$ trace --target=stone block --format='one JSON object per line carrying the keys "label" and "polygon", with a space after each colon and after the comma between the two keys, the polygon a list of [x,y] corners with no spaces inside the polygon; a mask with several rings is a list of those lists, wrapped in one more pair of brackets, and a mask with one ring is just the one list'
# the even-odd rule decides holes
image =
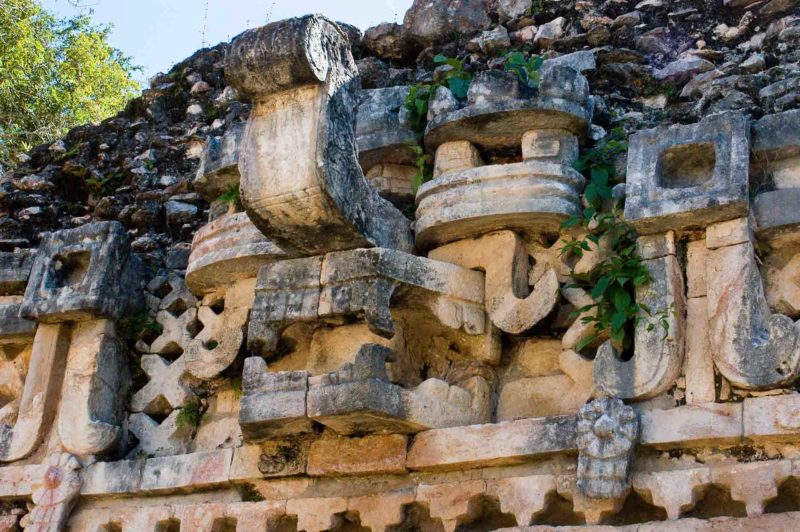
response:
{"label": "stone block", "polygon": [[407,436],[395,434],[368,436],[361,438],[324,438],[317,440],[311,444],[308,456],[308,475],[313,476],[340,476],[374,474],[402,474],[406,472],[405,464],[406,458]]}
{"label": "stone block", "polygon": [[742,403],[709,403],[709,404],[678,407],[668,410],[644,410],[640,411],[641,435],[641,444],[662,449],[725,445],[738,443],[743,440]]}
{"label": "stone block", "polygon": [[259,445],[248,445],[234,449],[230,477],[231,482],[243,482],[268,478],[292,476],[305,474],[308,455],[308,446],[304,441],[295,439],[276,439],[263,442]]}
{"label": "stone block", "polygon": [[792,443],[800,441],[800,395],[796,394],[748,398],[744,400],[743,407],[744,436],[757,443],[768,442],[788,442]]}
{"label": "stone block", "polygon": [[356,125],[356,140],[360,164],[365,172],[379,164],[392,164],[413,165],[416,158],[411,147],[416,141],[416,135],[407,122],[407,112],[404,106],[409,90],[408,86],[398,86],[360,91]]}
{"label": "stone block", "polygon": [[471,480],[453,484],[422,484],[418,486],[416,500],[427,504],[431,517],[441,519],[445,532],[454,532],[457,526],[459,518],[470,517],[475,517],[470,510],[470,500],[484,492],[486,486],[482,480]]}
{"label": "stone block", "polygon": [[407,490],[385,493],[387,492],[348,498],[348,510],[358,512],[362,526],[368,527],[372,530],[386,530],[393,525],[401,525],[406,515],[405,506],[414,502],[415,496],[414,490]]}
{"label": "stone block", "polygon": [[753,154],[753,164],[755,171],[767,174],[771,176],[777,189],[783,189],[800,188],[800,135],[796,126],[800,118],[800,110],[793,110],[780,113],[767,115],[753,123],[751,131],[752,138],[751,147]]}
{"label": "stone block", "polygon": [[191,491],[220,486],[228,483],[233,452],[232,448],[209,452],[158,458],[147,459],[143,471],[143,480],[141,484],[141,492],[168,492]]}
{"label": "stone block", "polygon": [[226,62],[226,77],[242,98],[255,103],[243,136],[239,160],[242,200],[250,218],[266,237],[290,254],[306,256],[332,251],[370,246],[411,251],[413,243],[409,220],[367,183],[357,157],[356,115],[358,108],[359,77],[347,36],[339,26],[320,16],[313,15],[271,23],[243,34],[233,40]]}
{"label": "stone block", "polygon": [[142,480],[142,476],[146,460],[141,460],[106,462],[97,462],[84,469],[82,473],[83,483],[81,487],[81,496],[99,496],[113,494],[130,494],[137,493]]}
{"label": "stone block", "polygon": [[685,359],[684,371],[686,383],[686,402],[690,405],[696,404],[713,403],[716,398],[716,389],[714,364],[710,346],[708,319],[707,313],[708,305],[706,297],[698,297],[687,300],[686,336]]}
{"label": "stone block", "polygon": [[129,454],[134,457],[140,453],[152,457],[181,455],[188,452],[193,433],[194,426],[179,425],[177,421],[182,408],[175,408],[163,421],[159,422],[144,413],[135,413],[130,415],[128,419],[128,429],[139,441],[138,446]]}
{"label": "stone block", "polygon": [[448,173],[459,172],[482,166],[483,162],[479,152],[469,141],[455,141],[444,143],[439,146],[436,151],[434,170],[434,178]]}
{"label": "stone block", "polygon": [[0,296],[15,295],[20,295],[24,294],[25,290],[32,267],[35,254],[32,250],[23,249],[15,252],[0,252],[0,285]]}
{"label": "stone block", "polygon": [[794,237],[800,228],[800,212],[796,207],[800,202],[800,188],[785,189],[763,192],[757,195],[753,203],[753,212],[756,228],[756,233],[759,239],[776,239],[783,236],[790,236]]}
{"label": "stone block", "polygon": [[576,418],[572,416],[553,416],[543,418],[527,419],[493,424],[432,430],[417,435],[410,448],[408,458],[408,468],[414,470],[447,470],[519,464],[555,453],[573,452],[577,451],[576,438]]}
{"label": "stone block", "polygon": [[33,336],[37,325],[35,321],[30,320],[19,317],[21,303],[18,296],[0,296],[0,345],[10,343],[28,343]]}
{"label": "stone block", "polygon": [[711,483],[711,470],[705,466],[695,468],[666,471],[645,471],[634,473],[632,480],[633,488],[654,505],[665,509],[669,520],[677,520],[682,513],[694,507],[701,495],[701,488]]}
{"label": "stone block", "polygon": [[246,213],[236,213],[223,216],[206,225],[197,231],[194,236],[188,265],[186,269],[186,284],[195,294],[204,294],[229,285],[239,280],[256,277],[260,267],[266,263],[285,258],[284,252],[265,237],[250,221]]}
{"label": "stone block", "polygon": [[628,159],[625,218],[644,234],[692,228],[704,228],[710,224],[744,216],[748,211],[749,124],[744,114],[724,113],[706,118],[697,124],[669,126],[640,131],[631,137]]}
{"label": "stone block", "polygon": [[45,234],[38,248],[19,316],[43,322],[54,322],[101,318],[117,319],[134,313],[143,306],[143,274],[141,261],[131,253],[128,235],[120,222],[98,222],[74,228]]}
{"label": "stone block", "polygon": [[713,224],[707,227],[705,240],[707,249],[712,250],[728,246],[732,246],[737,244],[748,243],[753,240],[753,234],[751,222],[748,218],[738,218],[727,221]]}
{"label": "stone block", "polygon": [[687,297],[690,298],[705,296],[707,292],[706,265],[707,261],[707,248],[705,240],[692,241],[687,244],[687,264],[686,268],[687,284]]}
{"label": "stone block", "polygon": [[0,468],[0,497],[7,498],[21,498],[30,496],[33,490],[33,484],[43,477],[45,471],[47,466],[43,464],[35,464],[37,465],[14,466],[7,466]]}
{"label": "stone block", "polygon": [[756,516],[761,515],[767,502],[778,497],[778,486],[792,475],[792,463],[788,460],[748,463],[719,463],[711,466],[711,472],[712,482],[729,488],[733,500],[739,501],[745,504],[748,516]]}
{"label": "stone block", "polygon": [[202,152],[197,173],[192,183],[194,189],[201,193],[207,201],[211,202],[234,187],[239,185],[240,175],[238,165],[240,147],[244,133],[244,124],[238,121],[226,129],[224,135],[208,138]]}

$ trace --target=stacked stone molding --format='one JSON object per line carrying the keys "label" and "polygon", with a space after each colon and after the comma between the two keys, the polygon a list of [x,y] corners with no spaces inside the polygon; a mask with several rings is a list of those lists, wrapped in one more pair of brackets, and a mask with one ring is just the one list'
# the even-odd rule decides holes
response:
{"label": "stacked stone molding", "polygon": [[[0,530],[177,531],[630,530],[796,530],[800,507],[800,13],[794,0],[646,1],[416,0],[401,23],[385,23],[365,31],[315,15],[273,22],[198,53],[164,74],[114,119],[73,130],[62,141],[36,148],[0,177]],[[629,144],[608,162],[618,170],[609,184],[648,280],[628,289],[642,310],[630,321],[631,347],[592,327],[594,288],[575,282],[619,255],[610,236],[595,241],[579,256],[564,251],[587,229],[563,223],[591,206],[592,174],[575,163],[607,139],[625,137]],[[437,82],[423,130],[414,127],[406,101],[423,84],[446,79],[450,68],[438,55],[458,59],[471,82],[464,98]],[[532,84],[505,67],[509,51],[544,58]],[[433,170],[424,184],[415,183],[421,155]]]}

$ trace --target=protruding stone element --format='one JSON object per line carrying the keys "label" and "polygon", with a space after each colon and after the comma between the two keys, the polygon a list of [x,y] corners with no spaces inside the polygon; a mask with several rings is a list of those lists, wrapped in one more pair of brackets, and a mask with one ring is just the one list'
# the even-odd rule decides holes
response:
{"label": "protruding stone element", "polygon": [[673,520],[680,518],[681,513],[689,510],[694,507],[702,495],[702,488],[711,483],[711,471],[705,467],[684,469],[668,471],[646,471],[634,473],[632,480],[633,488],[642,495],[650,503],[666,510],[668,519]]}
{"label": "protruding stone element", "polygon": [[80,456],[103,453],[110,450],[117,441],[121,430],[122,397],[121,392],[127,366],[125,346],[117,336],[113,322],[109,320],[94,320],[77,323],[73,330],[64,379],[58,427],[63,446],[68,451]]}
{"label": "protruding stone element", "polygon": [[48,459],[44,476],[39,483],[35,484],[32,495],[34,506],[30,513],[23,518],[22,525],[27,532],[55,532],[65,529],[69,516],[78,499],[82,484],[80,471],[81,465],[74,456],[67,453],[51,455]]}
{"label": "protruding stone element", "polygon": [[132,412],[143,412],[150,415],[166,415],[195,398],[194,394],[185,382],[184,377],[186,370],[184,357],[180,357],[171,363],[159,355],[142,355],[141,360],[141,367],[150,380],[147,384],[133,395],[130,402],[130,408]]}
{"label": "protruding stone element", "polygon": [[135,413],[129,416],[129,430],[139,441],[139,445],[129,454],[136,456],[141,453],[151,457],[171,456],[185,454],[188,449],[194,427],[185,425],[179,426],[177,420],[181,410],[176,409],[165,419],[160,423],[144,413]]}
{"label": "protruding stone element", "polygon": [[195,178],[192,183],[195,189],[203,195],[206,200],[213,201],[220,196],[239,184],[240,176],[238,165],[240,147],[244,131],[244,123],[236,123],[225,130],[224,136],[209,137],[200,158],[200,164]]}
{"label": "protruding stone element", "polygon": [[470,517],[470,499],[483,493],[485,488],[483,480],[469,480],[454,484],[423,484],[417,487],[417,500],[426,503],[430,510],[431,517],[442,519],[445,532],[455,532],[459,518]]}
{"label": "protruding stone element", "polygon": [[19,317],[19,312],[21,304],[21,296],[0,296],[0,345],[10,343],[28,343],[33,336],[36,330],[36,322]]}
{"label": "protruding stone element", "polygon": [[136,312],[142,305],[142,283],[144,279],[141,262],[131,253],[128,236],[120,222],[97,222],[76,228],[45,234],[37,251],[28,285],[19,316],[49,323],[87,319],[106,318],[117,319]]}
{"label": "protruding stone element", "polygon": [[556,272],[550,268],[530,291],[528,284],[529,257],[523,245],[522,239],[512,231],[499,231],[474,239],[458,241],[432,250],[429,254],[429,258],[440,261],[452,263],[470,269],[482,269],[485,273],[485,291],[486,309],[492,322],[500,329],[511,334],[520,334],[529,330],[552,312],[559,300],[559,282]]}
{"label": "protruding stone element", "polygon": [[337,25],[319,16],[308,16],[273,23],[244,33],[232,43],[225,74],[241,96],[255,103],[245,130],[239,161],[242,199],[251,220],[267,237],[289,253],[308,255],[372,245],[384,248],[411,251],[413,247],[409,221],[367,184],[357,158],[355,127],[359,82],[358,74],[347,37]]}
{"label": "protruding stone element", "polygon": [[499,501],[503,512],[513,514],[519,526],[526,526],[531,523],[532,518],[544,510],[547,502],[547,496],[551,493],[556,491],[556,478],[552,475],[536,475],[524,477],[511,477],[487,481],[486,494],[497,497]]}
{"label": "protruding stone element", "polygon": [[194,236],[186,274],[186,284],[194,293],[203,294],[228,285],[237,280],[257,277],[258,269],[265,263],[284,258],[285,254],[281,249],[264,237],[262,233],[252,224],[246,213],[235,213],[218,218],[200,229]]}
{"label": "protruding stone element", "polygon": [[483,166],[483,161],[479,152],[472,143],[465,141],[454,141],[444,143],[437,148],[435,158],[433,174],[435,178],[450,173],[464,171]]}
{"label": "protruding stone element", "polygon": [[[690,298],[687,302],[685,353],[686,402],[690,405],[695,404],[712,403],[716,398],[716,387],[713,357],[710,346],[708,316],[707,312],[708,306],[707,298],[705,297]],[[705,264],[699,267],[705,268]]]}
{"label": "protruding stone element", "polygon": [[654,246],[654,250],[663,249],[656,256],[644,255],[643,265],[650,273],[650,282],[636,287],[636,302],[650,311],[640,310],[640,319],[635,328],[634,339],[634,356],[628,361],[623,361],[610,339],[600,346],[596,356],[594,370],[595,383],[602,393],[623,399],[644,399],[653,397],[667,390],[679,375],[683,366],[686,307],[682,269],[674,253],[674,232],[662,235],[640,237],[638,244],[640,249],[650,247],[649,242],[653,240],[672,242],[673,246],[663,245]]}
{"label": "protruding stone element", "polygon": [[575,513],[583,517],[587,525],[597,525],[604,520],[613,515],[618,513],[622,508],[626,497],[606,498],[595,498],[589,497],[583,493],[577,483],[577,479],[575,474],[559,475],[556,479],[557,489],[557,493],[568,500],[572,501],[572,506]]}
{"label": "protruding stone element", "polygon": [[767,502],[778,497],[778,486],[784,482],[792,473],[792,463],[787,460],[765,462],[758,462],[746,464],[732,463],[715,464],[712,468],[712,483],[729,487],[732,500],[740,501],[745,504],[748,516],[756,516],[761,515]]}
{"label": "protruding stone element", "polygon": [[748,398],[743,401],[743,416],[744,436],[749,440],[759,443],[773,442],[782,443],[794,443],[800,441],[800,394],[794,393],[793,394],[768,397]]}
{"label": "protruding stone element", "polygon": [[796,126],[800,118],[800,110],[793,110],[764,116],[753,124],[751,149],[753,153],[752,168],[757,174],[769,175],[772,179],[776,188],[780,190],[800,188],[800,134]]}
{"label": "protruding stone element", "polygon": [[[731,240],[718,239],[717,248],[708,250],[707,278],[714,280],[708,284],[708,310],[711,344],[717,368],[723,376],[736,386],[748,389],[765,389],[780,386],[794,381],[800,373],[800,346],[798,342],[798,330],[794,322],[786,316],[770,313],[753,245],[749,238],[749,221],[742,219],[735,223],[744,228],[733,236],[744,235]],[[710,248],[714,245],[710,235],[707,241]],[[708,228],[708,233],[717,232],[713,226]]]}
{"label": "protruding stone element", "polygon": [[266,363],[261,357],[250,357],[245,360],[242,382],[242,394],[239,421],[245,439],[251,440],[312,431],[312,424],[306,414],[306,409],[308,386],[308,372],[301,371],[268,372]]}
{"label": "protruding stone element", "polygon": [[642,410],[640,415],[641,431],[641,444],[663,450],[669,450],[677,448],[695,448],[704,446],[736,444],[742,441],[742,403],[706,403],[668,409]]}
{"label": "protruding stone element", "polygon": [[630,467],[639,437],[639,424],[635,411],[617,398],[599,398],[584,406],[578,413],[577,434],[577,443],[579,451],[577,478],[577,487],[585,496],[595,499],[613,499],[623,497],[630,487]]}
{"label": "protruding stone element", "polygon": [[359,162],[365,172],[377,165],[388,164],[414,165],[416,157],[411,147],[416,143],[416,135],[407,123],[407,112],[404,106],[409,89],[406,85],[368,90],[362,90],[359,94],[359,102],[356,131]]}
{"label": "protruding stone element", "polygon": [[[243,306],[236,306],[229,296],[230,290],[224,299],[206,301],[197,308],[197,319],[202,326],[201,330],[186,346],[186,350],[184,354],[186,369],[188,373],[200,379],[210,379],[215,377],[231,365],[240,351],[244,338],[244,330],[248,317],[249,307]],[[225,305],[220,311],[219,305]]]}
{"label": "protruding stone element", "polygon": [[394,358],[394,353],[385,347],[373,344],[363,346],[352,364],[347,364],[337,372],[309,378],[308,416],[318,422],[330,427],[340,434],[361,434],[373,432],[413,433],[428,429],[484,423],[490,421],[492,405],[490,385],[481,377],[472,377],[461,386],[451,386],[439,379],[428,379],[414,389],[407,389],[389,382],[386,372],[385,362]]}
{"label": "protruding stone element", "polygon": [[0,461],[11,462],[27,457],[36,450],[54,418],[59,399],[58,394],[63,378],[63,369],[66,363],[70,335],[69,326],[65,324],[40,324],[37,329],[24,386],[17,411],[16,422],[13,426],[4,422],[0,423]]}
{"label": "protruding stone element", "polygon": [[555,66],[542,70],[538,91],[533,94],[526,87],[522,87],[516,75],[492,70],[481,72],[476,75],[470,86],[467,105],[456,109],[443,108],[440,113],[430,113],[425,142],[428,147],[434,148],[445,142],[467,140],[484,149],[506,148],[519,145],[525,132],[533,130],[563,130],[575,136],[584,136],[593,114],[593,103],[586,78],[574,69],[566,66]]}
{"label": "protruding stone element", "polygon": [[704,228],[711,224],[747,215],[748,207],[749,126],[746,116],[735,113],[725,113],[706,118],[697,124],[668,126],[640,131],[631,137],[628,159],[625,216],[641,233],[654,233],[691,228]]}
{"label": "protruding stone element", "polygon": [[24,294],[25,290],[32,267],[34,257],[34,253],[30,250],[20,250],[14,253],[6,252],[0,252],[0,296],[15,295],[20,295]]}
{"label": "protruding stone element", "polygon": [[[311,322],[345,316],[363,317],[373,333],[390,339],[396,331],[392,313],[406,311],[414,315],[408,319],[429,319],[432,315],[446,333],[475,357],[494,363],[500,354],[484,310],[484,274],[453,265],[387,249],[360,249],[328,254],[324,256],[283,261],[267,265],[261,269],[256,286],[256,297],[250,319],[248,342],[250,349],[269,357],[274,355],[281,332],[294,322]],[[414,303],[412,308],[407,305],[409,301]]]}

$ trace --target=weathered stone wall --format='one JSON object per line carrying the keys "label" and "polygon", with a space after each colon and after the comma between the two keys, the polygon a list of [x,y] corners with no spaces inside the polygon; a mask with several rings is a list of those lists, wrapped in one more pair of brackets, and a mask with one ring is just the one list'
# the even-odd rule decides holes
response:
{"label": "weathered stone wall", "polygon": [[[63,141],[36,148],[0,186],[0,529],[118,531],[227,530],[546,530],[559,526],[606,530],[794,530],[800,507],[800,326],[800,192],[800,11],[794,0],[556,2],[547,0],[417,0],[401,24],[382,24],[364,33],[316,15],[273,23],[189,58],[161,76],[117,118],[71,131]],[[598,269],[628,255],[639,265],[616,306],[641,305],[626,321],[630,343],[619,341],[613,325],[595,332]],[[458,58],[471,82],[464,95],[439,87],[431,100],[424,134],[413,131],[405,103],[410,87],[448,76],[437,54]],[[620,134],[630,143],[604,163],[618,169],[597,203],[600,179],[575,161]],[[608,213],[612,203],[625,235],[603,234],[576,253],[571,246],[605,222],[595,214],[584,225],[567,222],[592,205]],[[533,85],[505,67],[511,50],[545,57]],[[417,143],[431,157],[432,178],[416,188]]]}

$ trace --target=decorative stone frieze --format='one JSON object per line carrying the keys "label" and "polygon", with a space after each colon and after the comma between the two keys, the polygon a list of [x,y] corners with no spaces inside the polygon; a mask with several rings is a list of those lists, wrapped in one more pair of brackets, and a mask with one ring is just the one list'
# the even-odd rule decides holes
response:
{"label": "decorative stone frieze", "polygon": [[577,444],[579,452],[577,475],[577,486],[584,496],[595,499],[614,499],[622,497],[630,487],[630,475],[631,463],[639,437],[639,425],[637,416],[633,409],[616,398],[599,398],[585,405],[578,413],[577,432]]}
{"label": "decorative stone frieze", "polygon": [[274,23],[244,33],[232,43],[226,67],[227,77],[242,97],[252,100],[255,104],[244,133],[239,159],[242,199],[251,220],[270,239],[287,252],[308,255],[369,245],[408,251],[414,248],[408,220],[365,181],[357,156],[355,121],[358,104],[359,78],[346,36],[338,26],[319,16],[307,16]]}
{"label": "decorative stone frieze", "polygon": [[65,529],[70,514],[77,502],[82,483],[80,471],[81,465],[74,456],[65,453],[51,455],[47,462],[43,478],[33,486],[32,497],[34,506],[30,513],[25,516],[21,524],[28,532],[46,532],[57,531]]}

